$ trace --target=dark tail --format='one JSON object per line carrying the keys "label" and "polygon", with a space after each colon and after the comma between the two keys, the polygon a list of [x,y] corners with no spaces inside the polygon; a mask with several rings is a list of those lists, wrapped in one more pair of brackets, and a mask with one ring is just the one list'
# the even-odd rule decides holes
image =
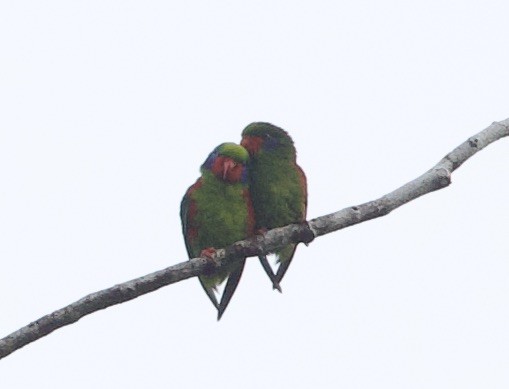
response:
{"label": "dark tail", "polygon": [[259,256],[259,259],[262,266],[267,275],[271,281],[273,285],[273,289],[277,289],[282,294],[282,290],[276,277],[268,261],[266,256],[264,254],[263,256]]}
{"label": "dark tail", "polygon": [[218,312],[218,316],[217,320],[219,321],[224,313],[236,289],[241,278],[245,263],[245,258],[239,263],[239,267],[234,270],[229,276],[218,307],[217,306]]}
{"label": "dark tail", "polygon": [[296,244],[292,244],[284,247],[281,251],[278,256],[279,261],[280,263],[279,267],[275,276],[277,282],[280,283],[285,274],[289,267],[294,256],[297,245]]}
{"label": "dark tail", "polygon": [[213,304],[216,309],[219,309],[219,305],[213,289],[209,287],[206,286],[200,276],[199,278],[200,282],[203,288],[210,300]]}

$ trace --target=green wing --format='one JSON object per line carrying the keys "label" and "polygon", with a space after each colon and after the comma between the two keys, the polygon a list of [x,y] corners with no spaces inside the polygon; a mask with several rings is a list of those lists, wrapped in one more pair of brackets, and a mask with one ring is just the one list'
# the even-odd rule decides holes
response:
{"label": "green wing", "polygon": [[[190,226],[192,225],[192,221],[190,219],[190,209],[194,202],[190,195],[191,187],[186,193],[183,198],[181,203],[180,214],[184,239],[187,252],[190,259],[196,257],[200,255],[200,253],[194,252],[197,250],[193,250],[193,246],[191,240]],[[206,286],[202,276],[200,276],[199,281],[207,295],[216,309],[219,309],[219,304],[215,295],[214,290],[211,286]]]}

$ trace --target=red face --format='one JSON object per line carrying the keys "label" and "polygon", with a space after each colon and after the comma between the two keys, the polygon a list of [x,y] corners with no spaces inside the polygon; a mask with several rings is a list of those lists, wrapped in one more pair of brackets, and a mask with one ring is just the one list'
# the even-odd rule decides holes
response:
{"label": "red face", "polygon": [[219,178],[229,183],[236,183],[241,181],[243,169],[243,166],[232,159],[228,157],[220,156],[215,159],[215,160],[212,166],[211,171]]}
{"label": "red face", "polygon": [[244,136],[241,141],[241,145],[248,151],[251,156],[257,154],[259,151],[261,147],[263,142],[263,138],[262,137],[254,136]]}

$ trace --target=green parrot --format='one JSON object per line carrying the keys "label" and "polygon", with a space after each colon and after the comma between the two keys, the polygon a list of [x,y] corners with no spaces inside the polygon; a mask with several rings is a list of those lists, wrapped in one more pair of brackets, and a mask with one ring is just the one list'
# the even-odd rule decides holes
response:
{"label": "green parrot", "polygon": [[[216,147],[201,166],[201,177],[187,191],[182,200],[180,213],[184,238],[189,258],[204,256],[210,258],[215,248],[221,248],[253,235],[254,231],[254,212],[248,187],[247,163],[249,158],[248,152],[241,146],[234,143],[224,143]],[[200,282],[211,301],[218,311],[218,320],[220,320],[232,297],[240,280],[245,263],[245,259],[234,264],[214,270],[209,274],[198,277]],[[215,295],[217,288],[227,278],[227,282],[219,303]]]}
{"label": "green parrot", "polygon": [[[269,123],[256,122],[250,124],[243,130],[241,143],[248,151],[250,155],[249,168],[249,179],[250,191],[255,214],[255,230],[260,231],[284,226],[293,223],[298,223],[306,221],[307,201],[307,186],[305,174],[296,162],[296,151],[293,141],[286,131]],[[275,252],[279,264],[274,283],[272,270],[265,256],[260,256],[259,258],[267,274],[273,281],[273,287],[280,290],[279,285],[289,266],[296,250],[296,244],[290,244]]]}

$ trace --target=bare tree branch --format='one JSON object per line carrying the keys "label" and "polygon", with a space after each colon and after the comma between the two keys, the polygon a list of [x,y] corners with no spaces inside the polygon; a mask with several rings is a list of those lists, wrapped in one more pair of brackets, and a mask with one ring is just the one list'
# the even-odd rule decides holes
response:
{"label": "bare tree branch", "polygon": [[509,135],[509,119],[499,122],[495,122],[487,128],[467,140],[448,154],[426,173],[379,199],[355,206],[349,207],[334,213],[313,219],[306,223],[274,229],[254,238],[238,242],[224,249],[218,249],[213,261],[200,258],[195,258],[161,270],[88,295],[77,301],[48,315],[44,316],[0,340],[0,359],[59,328],[73,323],[87,315],[110,306],[128,301],[167,285],[200,275],[210,270],[211,267],[218,266],[246,257],[267,254],[290,243],[311,242],[314,238],[372,219],[386,215],[402,205],[423,195],[448,186],[451,182],[451,174],[470,157],[496,140]]}

